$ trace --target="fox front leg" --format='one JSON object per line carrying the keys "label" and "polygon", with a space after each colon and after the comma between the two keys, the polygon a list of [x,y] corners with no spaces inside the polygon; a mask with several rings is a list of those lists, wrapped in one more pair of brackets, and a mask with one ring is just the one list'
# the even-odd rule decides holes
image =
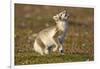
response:
{"label": "fox front leg", "polygon": [[64,49],[63,45],[64,41],[64,37],[59,36],[58,39],[59,48],[59,52],[63,55],[64,55]]}
{"label": "fox front leg", "polygon": [[63,56],[64,54],[64,50],[63,45],[60,45],[59,50],[59,51]]}

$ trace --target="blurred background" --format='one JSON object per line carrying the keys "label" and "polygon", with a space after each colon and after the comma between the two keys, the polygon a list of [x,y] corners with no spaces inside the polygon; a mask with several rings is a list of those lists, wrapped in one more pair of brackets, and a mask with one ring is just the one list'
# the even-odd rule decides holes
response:
{"label": "blurred background", "polygon": [[[94,9],[92,8],[73,7],[56,6],[38,5],[19,4],[18,4],[15,4],[15,25],[14,23],[15,29],[14,35],[15,43],[15,65],[35,64],[39,64],[56,63],[62,63],[71,62],[88,61],[93,61],[94,59]],[[39,32],[41,30],[51,26],[55,25],[55,22],[52,17],[58,13],[64,10],[66,9],[68,14],[70,15],[68,20],[69,26],[68,31],[65,42],[64,46],[65,50],[65,55],[61,56],[58,52],[56,53],[52,53],[51,55],[41,56],[33,51],[32,48],[33,47],[32,45],[34,42],[34,38],[30,39],[32,38],[29,36],[35,36],[35,34]],[[29,40],[31,39],[31,41]]]}

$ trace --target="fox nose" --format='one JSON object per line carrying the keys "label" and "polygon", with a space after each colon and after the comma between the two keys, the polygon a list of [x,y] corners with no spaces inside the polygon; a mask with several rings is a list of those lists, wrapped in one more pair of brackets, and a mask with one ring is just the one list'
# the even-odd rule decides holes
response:
{"label": "fox nose", "polygon": [[69,17],[69,14],[65,14],[65,18],[66,16]]}
{"label": "fox nose", "polygon": [[67,15],[68,14],[65,14],[65,18]]}

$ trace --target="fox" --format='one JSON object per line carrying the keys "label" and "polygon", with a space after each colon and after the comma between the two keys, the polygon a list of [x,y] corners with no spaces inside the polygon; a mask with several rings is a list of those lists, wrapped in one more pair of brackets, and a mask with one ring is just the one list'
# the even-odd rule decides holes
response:
{"label": "fox", "polygon": [[59,13],[54,16],[53,17],[54,22],[55,20],[55,25],[44,29],[39,32],[36,37],[34,41],[33,46],[34,51],[40,54],[41,55],[50,54],[52,52],[56,52],[58,50],[63,56],[64,54],[64,45],[63,47],[64,43],[65,37],[67,33],[68,25],[68,19],[69,15],[65,9],[64,11],[63,11]]}

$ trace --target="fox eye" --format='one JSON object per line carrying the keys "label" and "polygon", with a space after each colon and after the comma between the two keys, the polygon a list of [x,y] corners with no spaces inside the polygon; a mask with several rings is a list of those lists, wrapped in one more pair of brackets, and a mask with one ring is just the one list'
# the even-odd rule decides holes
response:
{"label": "fox eye", "polygon": [[61,17],[58,18],[61,20]]}
{"label": "fox eye", "polygon": [[62,17],[62,14],[61,15]]}
{"label": "fox eye", "polygon": [[68,14],[65,14],[65,18],[67,15]]}

